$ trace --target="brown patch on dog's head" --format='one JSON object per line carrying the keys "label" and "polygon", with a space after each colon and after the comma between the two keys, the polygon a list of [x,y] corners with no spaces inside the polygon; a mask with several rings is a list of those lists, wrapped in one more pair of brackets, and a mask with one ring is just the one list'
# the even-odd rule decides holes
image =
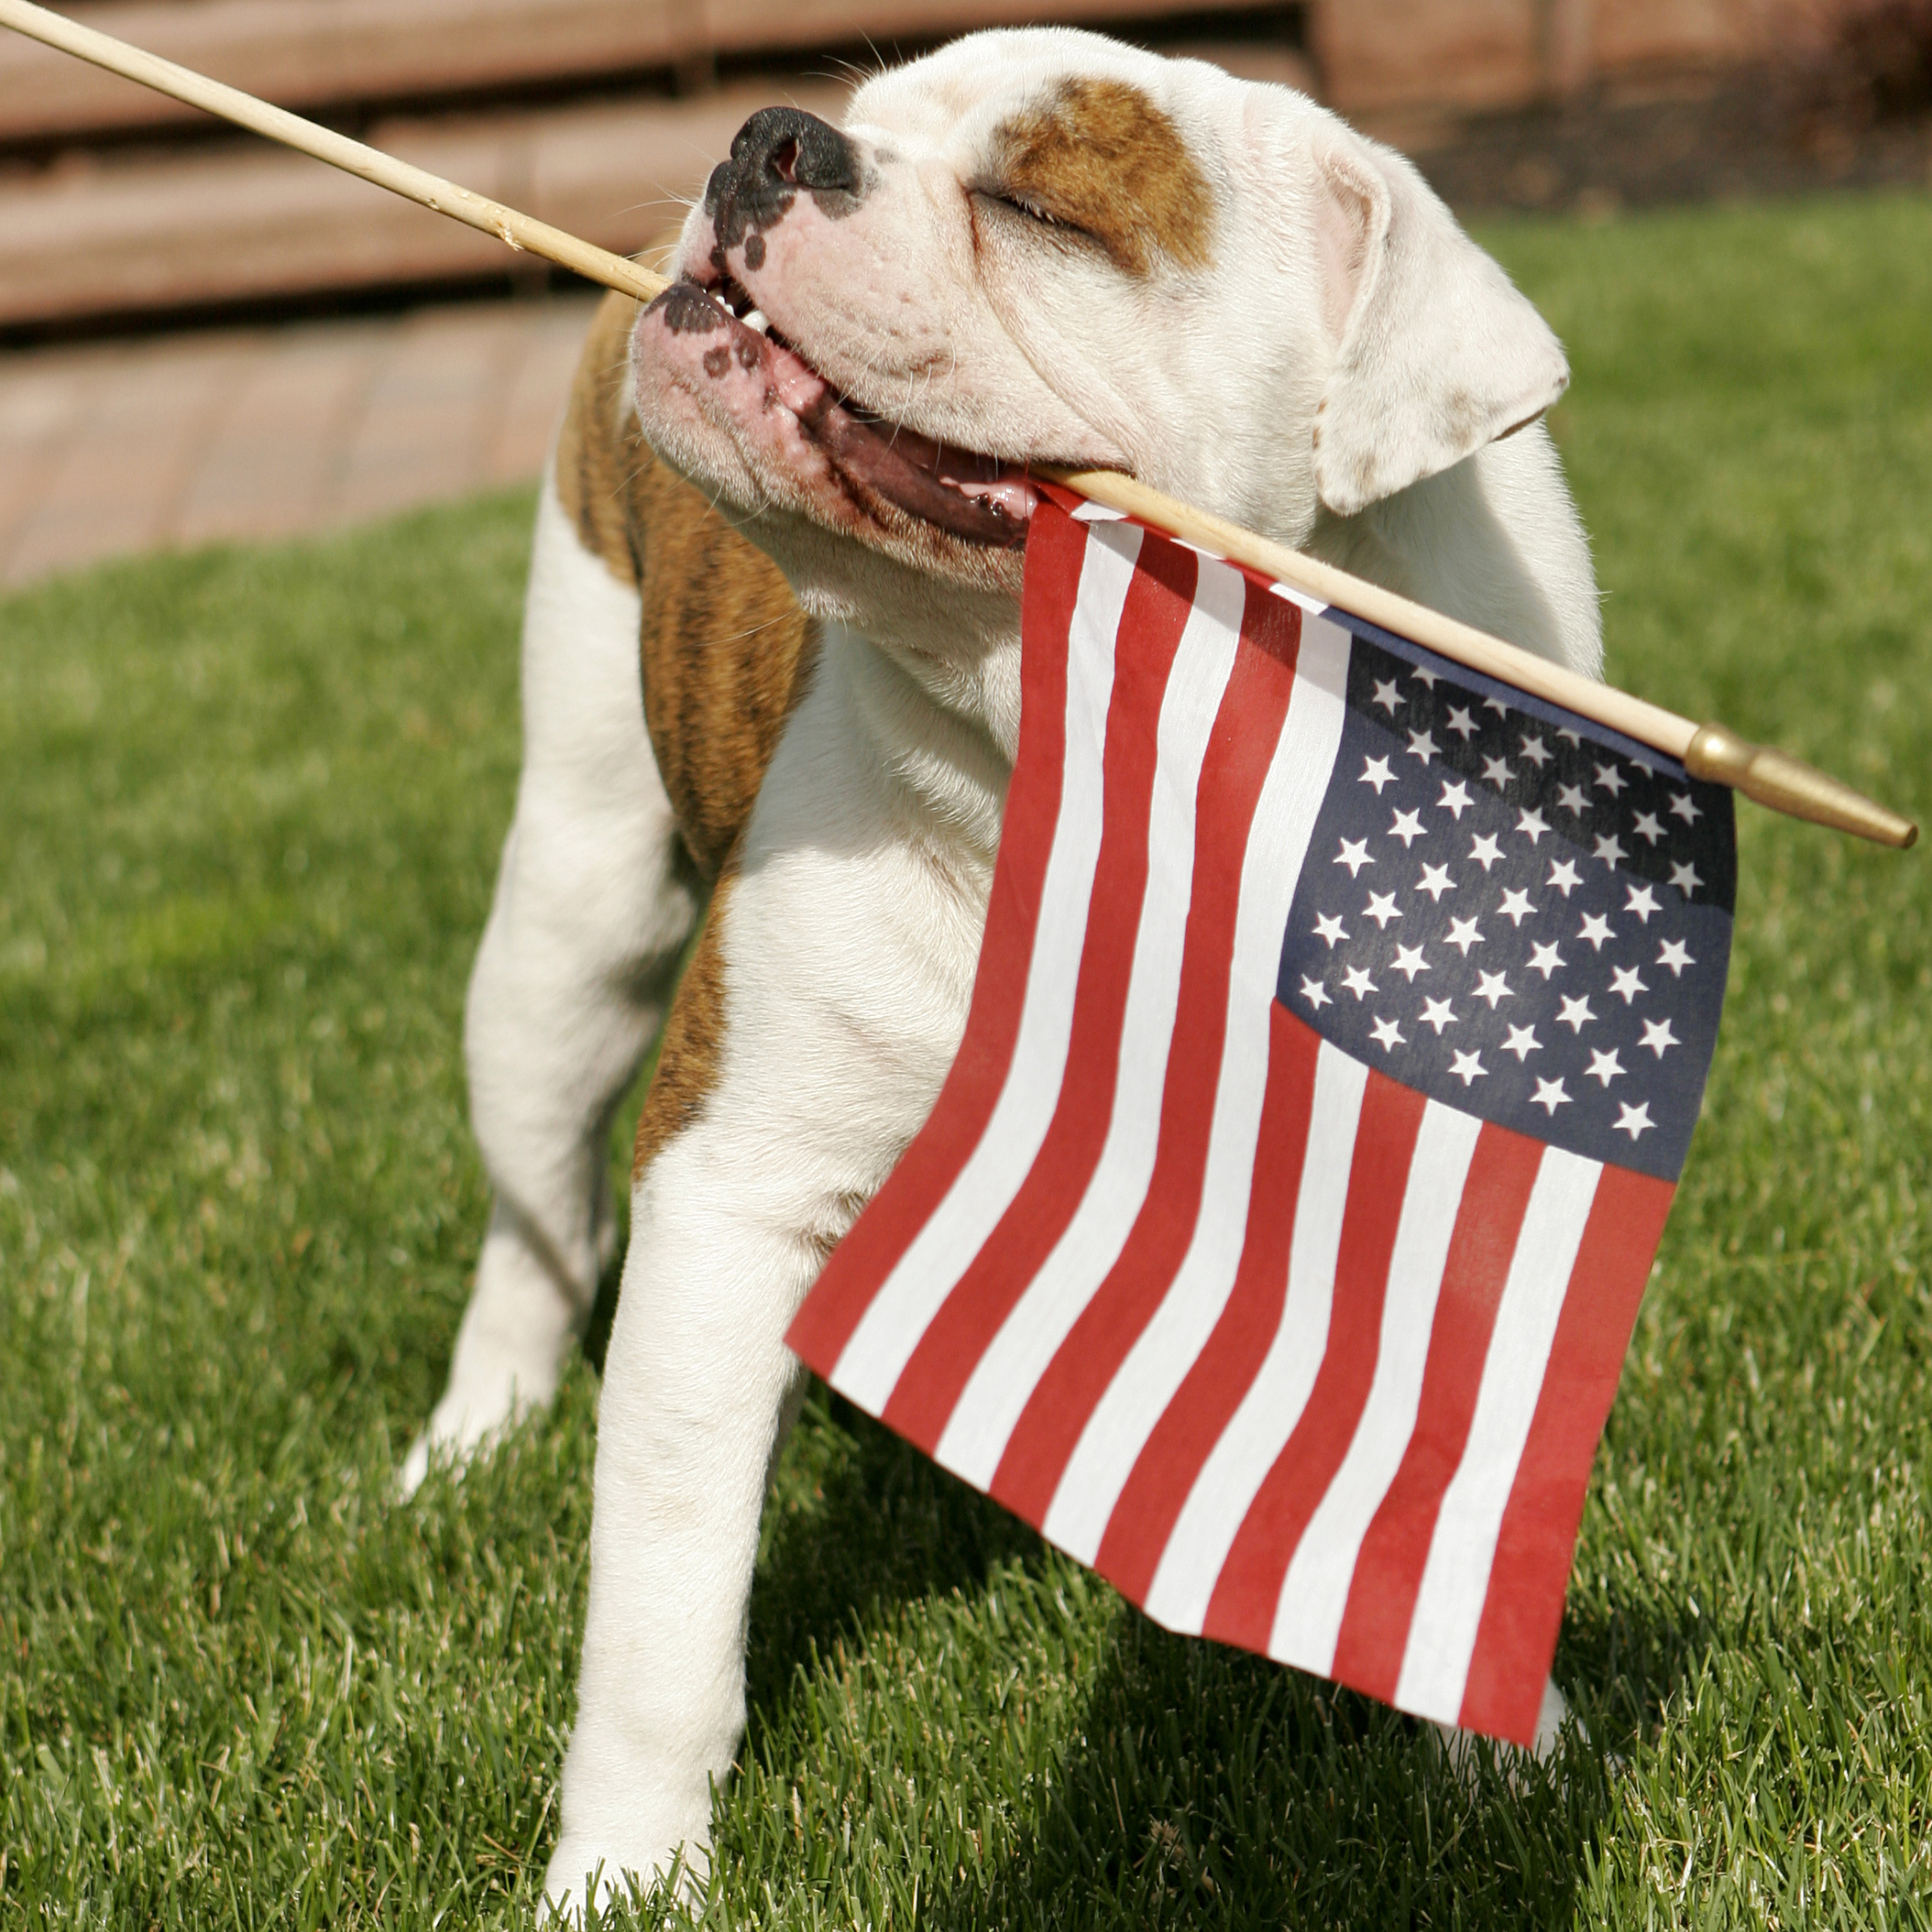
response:
{"label": "brown patch on dog's head", "polygon": [[1157,252],[1186,268],[1208,264],[1214,214],[1212,191],[1173,121],[1138,88],[1123,81],[1072,77],[1062,81],[1046,103],[1013,116],[997,129],[991,176],[998,192],[1051,222],[1081,232],[1097,242],[1121,268],[1136,275],[1147,275]]}

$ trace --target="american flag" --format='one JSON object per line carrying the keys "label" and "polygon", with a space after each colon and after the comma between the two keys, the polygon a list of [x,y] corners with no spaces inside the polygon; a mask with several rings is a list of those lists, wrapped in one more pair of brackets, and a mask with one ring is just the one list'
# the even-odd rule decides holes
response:
{"label": "american flag", "polygon": [[1132,522],[1046,503],[1030,525],[1023,614],[1022,728],[968,1027],[932,1117],[831,1259],[791,1329],[791,1346],[838,1390],[1036,1526],[1168,1627],[1241,1645],[1426,1716],[1526,1744],[1533,1739],[1593,1454],[1699,1106],[1724,987],[1735,876],[1730,795],[1646,747]]}

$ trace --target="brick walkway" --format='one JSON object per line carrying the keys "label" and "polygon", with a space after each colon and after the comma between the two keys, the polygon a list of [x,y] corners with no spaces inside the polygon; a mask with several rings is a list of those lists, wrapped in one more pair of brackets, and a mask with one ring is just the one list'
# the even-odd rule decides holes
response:
{"label": "brick walkway", "polygon": [[118,555],[220,540],[277,538],[386,515],[424,504],[534,477],[541,468],[595,298],[577,297],[426,309],[394,318],[272,326],[0,355],[0,586],[15,586]]}

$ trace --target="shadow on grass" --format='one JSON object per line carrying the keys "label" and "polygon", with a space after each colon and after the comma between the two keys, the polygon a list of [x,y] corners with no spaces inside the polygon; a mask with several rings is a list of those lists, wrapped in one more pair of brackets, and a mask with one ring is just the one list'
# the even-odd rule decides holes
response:
{"label": "shadow on grass", "polygon": [[[920,1922],[942,1928],[1140,1924],[1378,1927],[1458,1923],[1560,1925],[1570,1919],[1590,1845],[1611,1803],[1604,1736],[1594,1691],[1580,1699],[1597,1741],[1576,1740],[1555,1779],[1531,1772],[1516,1789],[1485,1747],[1466,1778],[1453,1767],[1434,1729],[1316,1679],[1220,1645],[1172,1635],[1129,1608],[1114,1611],[1050,1777],[1019,1801],[1005,1855],[939,1874],[917,1899]],[[815,1383],[804,1443],[769,1511],[750,1615],[749,1748],[801,1733],[798,1715],[820,1682],[893,1625],[897,1606],[957,1594],[971,1602],[1016,1563],[1050,1589],[1058,1559],[1031,1530]],[[1605,1651],[1605,1633],[1589,1630],[1565,1649],[1585,1667]],[[821,1766],[767,1762],[780,1782],[816,1779]],[[1669,1640],[1649,1637],[1623,1657],[1676,1657]],[[1627,1691],[1651,1711],[1667,1687],[1645,1679]]]}

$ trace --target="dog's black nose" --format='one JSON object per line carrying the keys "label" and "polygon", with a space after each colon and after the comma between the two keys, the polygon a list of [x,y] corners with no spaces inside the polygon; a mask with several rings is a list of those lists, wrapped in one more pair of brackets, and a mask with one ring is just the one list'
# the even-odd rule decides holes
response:
{"label": "dog's black nose", "polygon": [[758,111],[745,123],[733,141],[730,158],[711,172],[703,203],[714,224],[721,248],[735,247],[749,230],[762,231],[775,225],[789,209],[799,190],[809,191],[823,211],[838,216],[856,206],[864,182],[861,166],[854,146],[843,133],[818,117],[795,108],[775,107]]}

